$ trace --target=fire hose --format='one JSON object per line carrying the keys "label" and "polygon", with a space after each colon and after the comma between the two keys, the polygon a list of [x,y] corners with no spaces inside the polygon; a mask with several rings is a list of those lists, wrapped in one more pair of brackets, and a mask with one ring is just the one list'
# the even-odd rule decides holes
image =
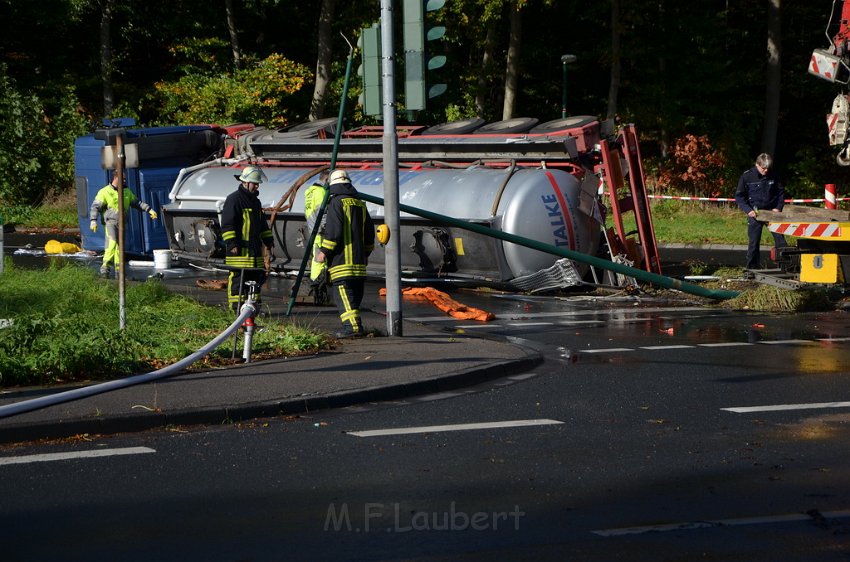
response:
{"label": "fire hose", "polygon": [[[258,311],[253,301],[249,299],[242,307],[239,315],[231,325],[212,340],[193,354],[173,364],[158,370],[148,373],[79,388],[6,405],[0,407],[0,418],[8,417],[79,399],[168,377],[178,374],[187,367],[210,353],[223,343],[245,323],[252,320]],[[250,347],[250,339],[246,331],[246,345]],[[250,357],[250,349],[245,351]]]}

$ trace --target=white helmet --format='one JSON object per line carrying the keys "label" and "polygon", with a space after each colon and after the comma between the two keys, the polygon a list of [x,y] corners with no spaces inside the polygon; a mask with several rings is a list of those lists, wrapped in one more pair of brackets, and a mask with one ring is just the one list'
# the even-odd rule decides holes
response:
{"label": "white helmet", "polygon": [[330,177],[329,185],[332,185],[346,183],[351,183],[349,176],[345,170],[335,170]]}
{"label": "white helmet", "polygon": [[243,169],[241,175],[235,176],[239,181],[260,184],[267,179],[264,173],[260,168],[253,166],[248,166]]}

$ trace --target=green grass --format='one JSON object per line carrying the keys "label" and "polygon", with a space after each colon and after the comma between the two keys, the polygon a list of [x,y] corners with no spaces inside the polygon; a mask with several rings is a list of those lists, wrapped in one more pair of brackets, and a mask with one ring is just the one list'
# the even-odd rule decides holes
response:
{"label": "green grass", "polygon": [[75,228],[79,227],[75,198],[74,194],[67,194],[36,207],[20,205],[10,206],[0,206],[0,216],[3,224],[13,224],[17,227],[24,229],[33,228],[43,228],[58,229]]}
{"label": "green grass", "polygon": [[[207,343],[233,322],[233,314],[223,308],[212,308],[168,291],[160,282],[151,280],[142,284],[128,284],[125,296],[126,327],[124,331],[119,330],[117,288],[114,282],[99,279],[93,270],[73,264],[38,271],[15,268],[8,259],[5,272],[0,278],[0,319],[11,319],[12,325],[0,329],[0,386],[43,384],[81,380],[114,378],[157,369],[186,357]],[[252,353],[256,356],[284,356],[317,351],[328,346],[327,335],[266,317],[263,322],[265,330],[254,334]],[[232,340],[227,341],[202,362],[196,363],[195,368],[229,362],[232,351]]]}

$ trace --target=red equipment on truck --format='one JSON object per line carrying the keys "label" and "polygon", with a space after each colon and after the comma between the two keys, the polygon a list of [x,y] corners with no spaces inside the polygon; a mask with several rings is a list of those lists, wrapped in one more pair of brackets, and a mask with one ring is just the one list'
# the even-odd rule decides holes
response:
{"label": "red equipment on truck", "polygon": [[[834,83],[847,85],[850,81],[850,2],[834,0],[831,16],[825,33],[831,45],[826,49],[815,49],[812,54],[808,69],[811,74]],[[826,115],[830,146],[841,146],[835,160],[839,165],[846,166],[850,165],[850,96],[843,93],[837,95],[833,102],[832,112]],[[838,29],[833,35],[829,34],[835,26],[836,15],[840,14],[837,20]]]}

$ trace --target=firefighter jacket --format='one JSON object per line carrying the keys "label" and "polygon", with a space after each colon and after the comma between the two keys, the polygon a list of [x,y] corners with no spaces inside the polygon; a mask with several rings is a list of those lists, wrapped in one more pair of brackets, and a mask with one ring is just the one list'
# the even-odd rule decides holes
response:
{"label": "firefighter jacket", "polygon": [[[98,215],[102,215],[101,223],[112,222],[118,223],[118,190],[111,185],[113,184],[108,184],[99,190],[95,197],[90,209],[90,220],[98,220]],[[125,217],[130,207],[146,212],[152,208],[146,203],[137,199],[128,187],[124,187],[123,197],[124,211]]]}
{"label": "firefighter jacket", "polygon": [[351,184],[344,183],[330,186],[330,199],[327,209],[327,218],[321,247],[328,263],[328,269],[331,281],[354,277],[365,277],[368,258],[374,248],[375,231],[373,222],[364,204],[357,196],[357,192]]}
{"label": "firefighter jacket", "polygon": [[755,209],[762,209],[769,210],[776,209],[782,211],[784,204],[785,190],[777,174],[772,169],[762,176],[754,166],[742,174],[737,185],[735,196],[736,202],[739,207],[745,214]]}
{"label": "firefighter jacket", "polygon": [[[221,235],[226,247],[226,254],[225,263],[230,266],[245,268],[264,268],[263,257],[263,244],[271,249],[273,245],[273,236],[263,213],[262,207],[257,194],[251,192],[240,184],[237,190],[231,193],[225,200],[221,215]],[[238,248],[238,254],[232,254],[233,248]]]}
{"label": "firefighter jacket", "polygon": [[[306,190],[305,195],[304,209],[307,229],[305,235],[308,241],[314,227],[319,211],[324,200],[327,189],[324,184],[318,182],[313,184]],[[327,267],[325,262],[315,262],[315,250],[309,250],[312,257],[310,273],[310,279],[316,281]],[[321,247],[322,239],[321,233],[324,228],[326,216],[324,213],[313,245],[315,249]]]}

